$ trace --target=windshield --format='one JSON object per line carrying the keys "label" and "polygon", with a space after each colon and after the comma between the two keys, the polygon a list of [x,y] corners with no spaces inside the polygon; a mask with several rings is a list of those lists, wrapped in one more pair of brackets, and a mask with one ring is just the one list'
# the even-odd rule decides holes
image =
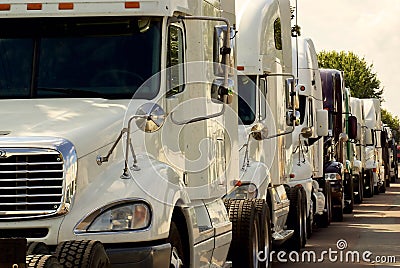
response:
{"label": "windshield", "polygon": [[[160,71],[161,33],[161,19],[155,18],[97,17],[92,18],[54,18],[2,19],[0,26],[0,98],[45,98],[100,97],[113,99],[122,98],[131,98],[138,88],[149,78]],[[159,90],[159,79],[152,79],[153,81],[147,84],[145,89],[134,97],[150,99],[156,96]]]}
{"label": "windshield", "polygon": [[238,75],[238,90],[239,94],[238,103],[238,109],[239,117],[241,121],[240,123],[246,125],[252,124],[255,120],[256,106],[256,76],[252,76]]}

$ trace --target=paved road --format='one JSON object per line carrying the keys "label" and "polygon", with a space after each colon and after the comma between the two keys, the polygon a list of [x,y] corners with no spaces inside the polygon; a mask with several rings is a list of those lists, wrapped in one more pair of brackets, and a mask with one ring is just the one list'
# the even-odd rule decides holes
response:
{"label": "paved road", "polygon": [[[376,195],[372,198],[364,199],[363,204],[356,206],[353,214],[346,214],[344,218],[343,222],[334,222],[327,228],[322,228],[314,231],[305,248],[299,255],[299,262],[295,261],[291,262],[288,255],[281,256],[281,260],[288,260],[287,264],[280,262],[276,254],[274,260],[273,267],[321,267],[325,268],[334,267],[400,267],[400,184],[396,183],[391,185],[385,194]],[[372,262],[386,259],[388,263]],[[292,253],[292,259],[298,258],[296,254]],[[328,252],[321,258],[322,251]],[[339,250],[338,245],[341,249],[347,244],[346,248]],[[301,263],[303,255],[305,262]],[[329,256],[329,249],[331,249],[331,256]],[[313,253],[315,251],[315,262]],[[318,261],[318,259],[323,259],[323,261]],[[342,261],[339,259],[342,255]],[[359,256],[359,262],[356,261]]]}

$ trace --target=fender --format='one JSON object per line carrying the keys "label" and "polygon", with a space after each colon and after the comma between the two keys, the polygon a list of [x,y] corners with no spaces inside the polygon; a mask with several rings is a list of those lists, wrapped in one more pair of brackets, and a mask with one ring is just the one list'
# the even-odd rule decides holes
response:
{"label": "fender", "polygon": [[244,170],[241,170],[240,175],[240,181],[243,183],[251,183],[255,184],[258,190],[259,194],[258,198],[264,198],[265,200],[267,193],[267,189],[271,181],[269,169],[264,163],[257,161],[250,161],[248,166],[246,166]]}
{"label": "fender", "polygon": [[330,161],[324,165],[324,173],[336,173],[341,175],[341,177],[344,171],[344,168],[342,163],[335,161]]}
{"label": "fender", "polygon": [[[96,180],[90,183],[77,195],[70,212],[66,215],[61,224],[59,231],[58,241],[83,239],[101,240],[103,243],[128,242],[152,241],[167,238],[169,231],[169,226],[175,203],[188,204],[190,201],[180,177],[173,168],[162,162],[155,160],[144,155],[139,155],[137,157],[140,170],[135,171],[131,171],[131,178],[127,179],[122,179],[118,176],[122,174],[124,161],[114,162],[110,165],[100,174]],[[147,203],[151,211],[151,222],[149,227],[140,231],[128,231],[115,232],[113,236],[107,235],[107,232],[83,232],[77,233],[73,231],[76,227],[93,213],[116,202],[120,203],[141,201]]]}
{"label": "fender", "polygon": [[352,170],[354,175],[359,175],[362,169],[362,162],[359,160],[354,160],[353,165],[353,170]]}

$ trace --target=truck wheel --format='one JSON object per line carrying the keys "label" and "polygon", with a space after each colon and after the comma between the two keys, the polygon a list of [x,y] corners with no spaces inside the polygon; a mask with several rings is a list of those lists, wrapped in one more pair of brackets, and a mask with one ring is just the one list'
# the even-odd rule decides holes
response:
{"label": "truck wheel", "polygon": [[341,197],[339,197],[339,201],[334,204],[332,201],[331,206],[332,220],[335,221],[339,221],[339,222],[343,221],[343,208],[344,210],[343,203],[343,197],[344,199],[343,193]]}
{"label": "truck wheel", "polygon": [[62,268],[62,266],[58,261],[56,257],[51,255],[44,255],[40,254],[42,255],[27,255],[26,258],[26,267],[29,268]]}
{"label": "truck wheel", "polygon": [[29,242],[27,245],[27,250],[26,255],[35,255],[39,254],[44,255],[49,255],[51,254],[49,249],[45,243],[41,242]]}
{"label": "truck wheel", "polygon": [[271,266],[270,253],[272,245],[271,220],[270,222],[270,212],[268,204],[262,199],[251,199],[254,203],[256,211],[259,217],[259,224],[260,228],[259,237],[259,249],[262,254],[260,255],[259,266],[257,267],[264,268],[270,268]]}
{"label": "truck wheel", "polygon": [[349,214],[353,212],[354,204],[354,183],[353,179],[350,174],[350,178],[348,182],[350,184],[348,185],[347,186],[348,192],[349,204],[345,204],[345,206],[343,210],[343,212]]}
{"label": "truck wheel", "polygon": [[343,208],[341,205],[338,207],[334,207],[332,208],[332,212],[333,220],[335,221],[339,221],[339,222],[343,221]]}
{"label": "truck wheel", "polygon": [[379,195],[379,194],[381,190],[380,191],[380,186],[376,186],[372,187],[374,188],[374,195]]}
{"label": "truck wheel", "polygon": [[390,187],[391,180],[392,179],[388,177],[388,179],[386,181],[386,187]]}
{"label": "truck wheel", "polygon": [[287,221],[287,225],[289,230],[294,230],[293,236],[285,243],[287,249],[299,252],[303,245],[304,235],[304,226],[305,224],[303,215],[302,196],[302,192],[300,187],[292,187],[289,191],[288,197],[290,201],[290,207],[288,216]]}
{"label": "truck wheel", "polygon": [[322,215],[318,215],[317,225],[320,227],[325,228],[329,226],[331,221],[331,189],[330,184],[327,180],[325,183],[325,206],[326,208]]}
{"label": "truck wheel", "polygon": [[382,185],[378,188],[379,192],[378,194],[381,193],[385,193],[386,191],[387,184],[386,186],[386,184],[387,180],[385,180]]}
{"label": "truck wheel", "polygon": [[307,211],[307,198],[306,193],[303,187],[300,187],[301,194],[302,198],[301,197],[302,215],[303,219],[302,220],[303,226],[302,243],[302,247],[305,247],[308,234],[306,233],[308,232],[307,227],[308,222]]}
{"label": "truck wheel", "polygon": [[371,198],[373,196],[374,192],[373,179],[372,172],[371,170],[367,170],[364,175],[365,176],[364,193],[364,197],[369,198]]}
{"label": "truck wheel", "polygon": [[101,242],[92,240],[85,240],[77,241],[73,240],[71,241],[65,241],[57,245],[56,251],[55,255],[57,256],[59,262],[65,267],[93,268],[105,268],[110,266],[110,262],[103,246]]}
{"label": "truck wheel", "polygon": [[356,182],[354,187],[357,192],[357,195],[354,196],[354,203],[357,204],[361,204],[363,200],[363,189],[362,180],[360,175],[355,175],[356,177]]}
{"label": "truck wheel", "polygon": [[182,240],[178,229],[176,223],[172,221],[171,224],[169,234],[167,241],[171,244],[171,255],[170,268],[175,268],[186,267],[183,265],[187,262],[185,262],[183,247]]}
{"label": "truck wheel", "polygon": [[230,206],[233,201],[234,200],[236,199],[224,199],[224,204],[226,208],[226,209],[229,213],[229,210]]}
{"label": "truck wheel", "polygon": [[259,223],[255,206],[253,202],[249,200],[233,200],[230,205],[229,212],[229,217],[232,224],[232,229],[233,237],[228,255],[230,260],[232,260],[233,267],[238,268],[245,267],[252,268],[259,267],[260,262],[258,261],[259,245]]}

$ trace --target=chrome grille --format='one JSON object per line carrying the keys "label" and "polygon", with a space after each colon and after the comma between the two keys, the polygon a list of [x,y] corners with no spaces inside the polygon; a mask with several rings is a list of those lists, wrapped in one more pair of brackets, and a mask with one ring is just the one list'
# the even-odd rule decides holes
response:
{"label": "chrome grille", "polygon": [[55,213],[59,210],[63,203],[64,160],[61,153],[52,149],[9,148],[4,148],[3,155],[0,159],[0,219],[20,217],[30,217],[38,215],[46,215]]}

